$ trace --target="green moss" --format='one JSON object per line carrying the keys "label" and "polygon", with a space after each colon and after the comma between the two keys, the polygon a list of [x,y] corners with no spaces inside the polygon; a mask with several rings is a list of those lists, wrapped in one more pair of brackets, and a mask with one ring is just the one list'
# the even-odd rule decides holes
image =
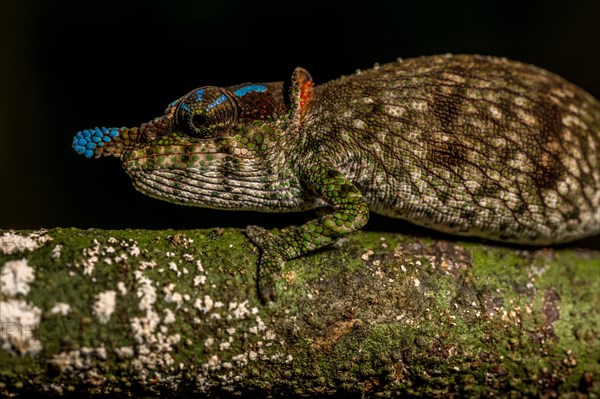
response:
{"label": "green moss", "polygon": [[569,385],[576,386],[585,371],[600,375],[600,365],[598,361],[600,357],[600,324],[589,323],[590,319],[600,321],[600,265],[597,258],[590,257],[588,253],[579,254],[574,251],[559,251],[556,259],[548,260],[546,270],[538,276],[536,284],[540,291],[557,290],[560,296],[559,305],[559,317],[553,324],[553,330],[556,335],[554,353],[556,360],[561,362],[566,367],[571,367],[572,371],[568,381]]}
{"label": "green moss", "polygon": [[398,234],[377,232],[372,233],[360,231],[352,233],[351,237],[361,242],[360,244],[364,250],[377,250],[387,252],[392,251],[399,243],[406,242],[405,238],[406,237]]}
{"label": "green moss", "polygon": [[[584,371],[599,375],[598,321],[600,283],[597,278],[599,253],[568,250],[524,251],[501,247],[416,240],[393,234],[356,233],[330,247],[286,263],[276,304],[264,306],[257,301],[255,276],[258,252],[239,231],[227,229],[176,231],[113,231],[58,229],[50,231],[54,241],[31,253],[0,256],[2,261],[27,258],[37,274],[26,300],[43,309],[42,330],[34,332],[43,342],[43,352],[37,359],[15,357],[0,349],[0,393],[15,392],[17,383],[31,390],[37,380],[78,391],[94,388],[88,369],[61,373],[46,362],[56,353],[105,346],[108,359],[94,358],[90,369],[102,376],[104,382],[94,392],[134,389],[135,394],[192,392],[202,380],[219,392],[222,387],[239,387],[264,393],[273,390],[301,395],[401,393],[417,396],[498,396],[505,393],[536,396],[577,392]],[[178,334],[181,338],[169,353],[175,366],[141,364],[147,378],[133,366],[134,359],[118,359],[113,349],[131,345],[139,351],[139,344],[127,330],[131,317],[144,317],[136,291],[141,286],[135,275],[142,261],[154,261],[154,267],[147,266],[142,274],[153,282],[158,298],[152,309],[162,317],[156,333],[166,326],[165,335]],[[106,325],[98,322],[91,309],[97,293],[117,289],[119,281],[127,287],[127,295],[117,294],[117,307]],[[109,256],[100,255],[91,275],[83,273],[82,261],[94,247],[115,249]],[[206,297],[223,305],[206,313],[194,308],[194,300]],[[243,301],[257,312],[236,319],[229,307]],[[166,301],[165,289],[173,283],[178,294],[191,297],[182,304]],[[56,302],[70,303],[72,311],[68,316],[52,315],[49,311]],[[257,358],[243,366],[233,361],[234,356],[254,351]],[[230,368],[210,369],[207,362],[215,357]],[[165,308],[177,317],[173,324],[164,324]],[[64,245],[59,259],[51,258],[55,245]],[[203,275],[207,282],[196,285],[194,278]],[[141,251],[131,256],[133,242]],[[215,340],[212,346],[205,344],[208,338]],[[116,262],[120,254],[130,255]]]}

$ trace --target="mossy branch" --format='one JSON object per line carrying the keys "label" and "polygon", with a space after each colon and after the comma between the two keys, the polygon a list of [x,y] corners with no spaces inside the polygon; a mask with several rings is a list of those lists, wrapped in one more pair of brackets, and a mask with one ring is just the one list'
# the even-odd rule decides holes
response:
{"label": "mossy branch", "polygon": [[396,234],[359,232],[325,250],[288,262],[279,286],[277,302],[266,307],[258,302],[255,286],[257,251],[238,230],[142,231],[115,231],[57,229],[38,232],[0,232],[0,320],[0,395],[39,393],[66,395],[72,393],[141,395],[202,393],[215,396],[256,393],[266,396],[325,396],[342,393],[359,395],[496,396],[510,392],[514,396],[599,395],[600,355],[600,252],[572,249],[525,250],[492,245],[410,238]]}

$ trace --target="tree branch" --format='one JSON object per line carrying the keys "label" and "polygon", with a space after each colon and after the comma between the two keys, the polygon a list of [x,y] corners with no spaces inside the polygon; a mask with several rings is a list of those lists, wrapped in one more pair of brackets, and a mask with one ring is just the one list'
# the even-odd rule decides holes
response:
{"label": "tree branch", "polygon": [[278,287],[278,302],[265,307],[257,300],[255,276],[258,252],[238,230],[142,231],[115,231],[58,229],[38,232],[0,232],[0,395],[40,393],[63,395],[72,393],[141,395],[203,393],[211,396],[256,393],[266,396],[325,396],[334,394],[381,395],[401,394],[445,397],[515,395],[552,396],[556,394],[599,393],[599,357],[600,252],[574,249],[525,250],[484,244],[416,239],[396,234],[359,232],[325,250],[288,262]]}

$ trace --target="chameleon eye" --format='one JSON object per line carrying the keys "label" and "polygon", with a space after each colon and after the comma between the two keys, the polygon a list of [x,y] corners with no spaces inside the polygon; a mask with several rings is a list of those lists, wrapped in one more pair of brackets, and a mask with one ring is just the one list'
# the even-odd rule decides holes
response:
{"label": "chameleon eye", "polygon": [[191,126],[195,129],[201,129],[206,126],[207,119],[205,115],[200,114],[197,114],[193,115],[190,122]]}
{"label": "chameleon eye", "polygon": [[234,95],[227,90],[215,87],[204,87],[190,93],[183,98],[178,105],[176,113],[177,124],[182,131],[193,136],[214,136],[219,134],[225,128],[236,122],[238,118],[239,108]]}

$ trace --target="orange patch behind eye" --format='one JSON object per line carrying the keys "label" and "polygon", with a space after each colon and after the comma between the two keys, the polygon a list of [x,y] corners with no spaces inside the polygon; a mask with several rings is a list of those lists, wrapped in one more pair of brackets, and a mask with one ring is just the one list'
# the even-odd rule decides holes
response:
{"label": "orange patch behind eye", "polygon": [[312,96],[313,92],[314,82],[311,80],[306,80],[301,84],[300,89],[300,108],[303,109],[305,105],[310,99]]}

